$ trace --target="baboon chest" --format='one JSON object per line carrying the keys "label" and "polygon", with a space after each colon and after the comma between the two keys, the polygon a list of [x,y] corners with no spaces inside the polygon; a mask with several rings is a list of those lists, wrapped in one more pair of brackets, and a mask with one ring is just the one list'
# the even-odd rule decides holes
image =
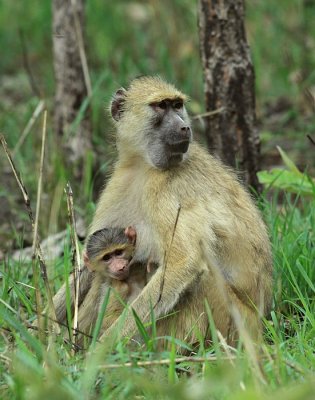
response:
{"label": "baboon chest", "polygon": [[148,195],[145,180],[142,175],[139,177],[131,171],[122,177],[119,183],[116,187],[115,197],[111,199],[108,209],[102,222],[102,226],[121,227],[131,226],[135,228],[137,233],[136,249],[135,258],[139,261],[146,261],[150,259],[155,262],[158,262],[158,253],[156,235],[156,231],[152,225],[146,204]]}

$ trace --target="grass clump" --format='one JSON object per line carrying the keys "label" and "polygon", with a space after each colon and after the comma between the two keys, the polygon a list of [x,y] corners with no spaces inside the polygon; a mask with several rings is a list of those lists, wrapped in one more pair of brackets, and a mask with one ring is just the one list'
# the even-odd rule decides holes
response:
{"label": "grass clump", "polygon": [[[48,334],[44,344],[26,329],[34,316],[33,307],[35,303],[30,264],[7,259],[1,266],[2,275],[1,284],[0,321],[1,326],[0,385],[1,398],[6,399],[61,399],[99,399],[103,398],[114,399],[136,398],[155,399],[274,399],[311,399],[315,388],[315,361],[314,354],[315,338],[314,265],[315,255],[314,236],[315,206],[305,198],[286,195],[279,207],[278,195],[274,194],[271,202],[262,201],[269,226],[274,251],[275,275],[274,308],[269,319],[265,321],[264,343],[256,347],[253,355],[242,346],[237,349],[227,348],[213,330],[216,341],[208,349],[201,346],[197,352],[186,358],[176,354],[176,339],[168,338],[173,344],[170,351],[156,352],[154,343],[160,339],[147,333],[141,321],[136,319],[140,334],[144,335],[142,344],[137,342],[131,344],[125,341],[107,341],[100,352],[92,354],[96,344],[94,338],[86,357],[81,353],[74,354],[70,344],[64,341],[63,337]],[[57,290],[63,279],[63,264],[69,264],[71,252],[65,248],[64,256],[55,261],[53,282]],[[42,284],[40,289],[45,299],[45,289]]]}

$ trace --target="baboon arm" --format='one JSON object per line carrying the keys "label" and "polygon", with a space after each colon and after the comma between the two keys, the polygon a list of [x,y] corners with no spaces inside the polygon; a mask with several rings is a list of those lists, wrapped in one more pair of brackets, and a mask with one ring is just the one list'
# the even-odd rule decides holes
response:
{"label": "baboon arm", "polygon": [[[64,283],[60,288],[56,294],[53,299],[54,304],[56,313],[57,321],[62,323],[66,322],[66,310],[67,312],[66,303],[66,284]],[[92,284],[93,272],[92,274],[85,265],[81,270],[80,274],[79,297],[79,305],[82,303]],[[73,311],[74,303],[75,292],[74,285],[75,284],[74,277],[74,272],[69,277],[69,287],[71,299],[71,308]]]}
{"label": "baboon arm", "polygon": [[[154,309],[155,318],[158,318],[170,312],[177,303],[183,293],[202,273],[202,271],[205,266],[202,262],[198,263],[193,262],[193,257],[181,257],[177,256],[176,264],[171,262],[175,259],[170,257],[164,274],[162,267],[159,267],[155,274],[136,299],[131,303],[130,307],[133,308],[141,320],[146,321],[150,312],[150,303]],[[119,337],[132,336],[136,330],[136,326],[133,315],[130,311],[124,319],[124,326],[119,332]],[[107,336],[114,332],[121,323],[119,317],[114,324],[101,336],[101,342]],[[162,280],[165,282],[161,285]]]}

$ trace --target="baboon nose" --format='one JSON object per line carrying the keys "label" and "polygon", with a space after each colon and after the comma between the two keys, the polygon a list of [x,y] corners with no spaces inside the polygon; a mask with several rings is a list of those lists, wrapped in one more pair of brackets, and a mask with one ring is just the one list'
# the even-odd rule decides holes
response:
{"label": "baboon nose", "polygon": [[181,127],[181,135],[183,139],[190,140],[191,132],[191,131],[189,126],[185,126]]}

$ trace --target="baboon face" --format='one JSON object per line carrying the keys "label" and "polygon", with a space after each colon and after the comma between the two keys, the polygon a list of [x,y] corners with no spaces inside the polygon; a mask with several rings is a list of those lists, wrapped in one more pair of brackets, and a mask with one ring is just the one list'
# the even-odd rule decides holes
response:
{"label": "baboon face", "polygon": [[128,90],[120,88],[116,93],[111,104],[111,113],[113,118],[117,123],[119,137],[123,139],[128,144],[128,148],[140,154],[150,165],[160,169],[168,169],[178,165],[186,158],[192,138],[192,133],[188,116],[184,104],[186,97],[174,87],[162,81],[158,78],[144,78],[135,79],[131,84]]}
{"label": "baboon face", "polygon": [[122,228],[104,228],[95,232],[89,236],[86,247],[86,250],[83,254],[83,259],[84,263],[91,271],[95,271],[106,277],[108,277],[119,280],[123,280],[129,277],[129,266],[135,251],[136,235],[136,230],[130,226],[124,229]]}
{"label": "baboon face", "polygon": [[164,99],[158,102],[150,103],[151,110],[152,114],[150,127],[146,133],[148,156],[155,167],[163,169],[167,169],[177,165],[184,160],[184,156],[188,150],[192,137],[191,129],[189,124],[185,119],[185,111],[183,101],[180,97],[173,99]]}

